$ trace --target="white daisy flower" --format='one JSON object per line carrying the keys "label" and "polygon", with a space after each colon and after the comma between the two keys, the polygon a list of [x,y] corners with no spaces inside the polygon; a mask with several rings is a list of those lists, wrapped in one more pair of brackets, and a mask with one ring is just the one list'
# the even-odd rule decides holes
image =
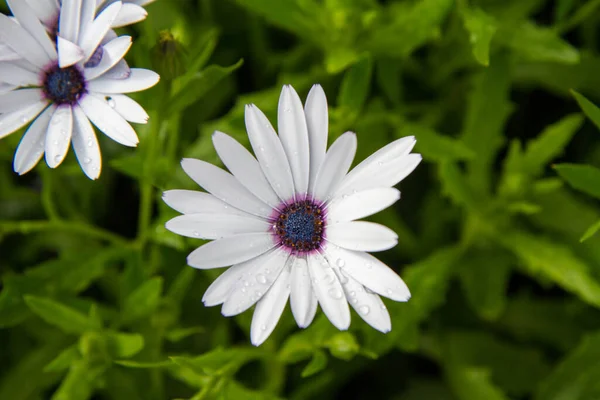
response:
{"label": "white daisy flower", "polygon": [[123,6],[120,1],[111,4],[94,19],[95,4],[80,0],[63,0],[56,47],[27,2],[20,0],[7,0],[16,21],[0,13],[0,42],[11,48],[21,59],[0,62],[0,139],[34,121],[24,135],[15,154],[14,169],[19,175],[30,171],[44,155],[49,166],[54,169],[64,160],[71,142],[82,169],[89,178],[96,179],[100,175],[101,157],[97,139],[90,122],[112,139],[124,145],[134,147],[138,142],[137,135],[128,122],[147,123],[148,115],[139,104],[124,94],[144,90],[156,84],[160,77],[152,71],[143,69],[130,69],[125,80],[118,66],[131,45],[131,38],[127,36],[117,37],[102,45],[102,41]]}
{"label": "white daisy flower", "polygon": [[327,151],[328,113],[326,98],[321,86],[315,85],[309,93],[304,110],[298,95],[291,86],[283,86],[278,111],[279,136],[262,112],[252,104],[246,107],[245,120],[250,142],[258,161],[238,142],[222,132],[214,132],[213,142],[218,154],[230,173],[203,161],[185,158],[181,165],[189,176],[209,193],[174,189],[164,193],[164,201],[172,208],[184,214],[167,222],[166,228],[183,236],[213,240],[192,252],[187,259],[190,266],[201,269],[231,266],[206,291],[203,301],[206,306],[222,305],[222,315],[229,316],[238,314],[256,304],[251,327],[251,342],[259,346],[273,331],[289,298],[292,312],[299,327],[304,328],[312,322],[319,304],[330,321],[340,330],[348,329],[350,322],[349,303],[368,324],[383,332],[391,331],[390,317],[380,295],[396,301],[407,301],[410,297],[409,289],[394,271],[367,252],[387,250],[397,245],[397,234],[382,225],[358,220],[390,206],[400,198],[400,192],[392,187],[412,172],[421,160],[420,154],[409,154],[416,142],[414,137],[404,137],[382,148],[348,173],[354,157],[357,143],[355,133],[348,132],[340,136]]}

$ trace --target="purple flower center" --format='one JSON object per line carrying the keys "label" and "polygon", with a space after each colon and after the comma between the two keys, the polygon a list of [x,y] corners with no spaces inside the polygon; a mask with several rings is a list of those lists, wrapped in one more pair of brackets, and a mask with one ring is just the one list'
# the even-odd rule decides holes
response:
{"label": "purple flower center", "polygon": [[310,200],[301,200],[285,206],[275,219],[274,224],[274,231],[280,240],[280,244],[286,247],[293,252],[300,253],[306,253],[320,248],[324,238],[325,218],[323,207]]}
{"label": "purple flower center", "polygon": [[77,67],[73,66],[65,68],[61,68],[57,65],[51,67],[44,72],[43,85],[43,90],[46,97],[57,105],[69,104],[74,105],[86,91],[85,79],[83,75]]}

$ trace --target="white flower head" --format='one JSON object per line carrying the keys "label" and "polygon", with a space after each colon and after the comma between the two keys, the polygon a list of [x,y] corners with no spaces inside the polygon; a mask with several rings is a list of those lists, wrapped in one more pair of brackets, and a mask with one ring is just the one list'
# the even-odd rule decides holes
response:
{"label": "white flower head", "polygon": [[0,42],[18,55],[18,59],[0,60],[0,139],[33,121],[22,138],[14,158],[14,170],[21,175],[30,171],[44,155],[49,166],[54,169],[64,160],[71,142],[82,169],[89,178],[96,179],[101,173],[101,156],[97,139],[90,122],[112,139],[124,145],[134,147],[138,142],[137,135],[128,122],[146,123],[149,117],[140,105],[124,94],[144,90],[156,84],[160,78],[151,70],[130,68],[121,62],[131,45],[131,38],[127,36],[115,37],[105,42],[106,35],[123,6],[120,1],[114,2],[95,17],[95,2],[79,0],[63,0],[60,12],[60,21],[55,44],[27,2],[20,0],[7,0],[15,19],[0,14]]}
{"label": "white flower head", "polygon": [[421,160],[420,154],[409,154],[416,142],[413,136],[399,139],[376,152],[348,173],[356,151],[356,135],[350,131],[342,135],[327,150],[328,114],[326,97],[320,85],[315,85],[310,91],[304,109],[298,95],[291,86],[283,86],[278,109],[278,135],[264,114],[255,105],[247,105],[245,115],[246,127],[256,158],[232,137],[220,132],[214,132],[213,142],[219,156],[230,173],[201,160],[184,159],[181,166],[189,176],[209,193],[174,189],[164,193],[164,201],[172,208],[184,214],[167,222],[166,228],[183,236],[214,240],[193,251],[186,259],[193,268],[206,269],[230,266],[206,291],[203,301],[206,306],[222,305],[222,315],[235,316],[256,304],[251,327],[251,342],[259,346],[274,329],[289,298],[293,314],[299,327],[307,327],[313,321],[318,303],[333,325],[342,331],[350,326],[349,303],[368,324],[383,332],[391,331],[390,317],[380,295],[396,301],[406,301],[411,297],[407,286],[394,271],[367,252],[388,250],[397,244],[397,235],[386,226],[359,220],[390,206],[400,198],[400,192],[392,187],[414,170]]}

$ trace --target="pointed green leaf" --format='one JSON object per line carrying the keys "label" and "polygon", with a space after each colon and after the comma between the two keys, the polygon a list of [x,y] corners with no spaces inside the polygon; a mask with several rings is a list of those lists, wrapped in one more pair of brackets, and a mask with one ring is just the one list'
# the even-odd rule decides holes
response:
{"label": "pointed green leaf", "polygon": [[416,123],[400,122],[397,135],[400,137],[414,135],[417,141],[416,150],[422,154],[423,158],[439,162],[448,161],[465,160],[475,158],[475,153],[462,142],[456,139],[439,133],[427,127]]}
{"label": "pointed green leaf", "polygon": [[150,314],[155,310],[159,303],[161,298],[163,282],[162,278],[156,277],[145,282],[128,296],[123,307],[122,314],[123,320],[129,322],[142,318]]}
{"label": "pointed green leaf", "polygon": [[319,372],[323,370],[326,366],[328,361],[327,355],[321,350],[315,351],[311,360],[302,371],[301,376],[304,378],[314,375]]}
{"label": "pointed green leaf", "polygon": [[492,382],[490,378],[490,371],[486,368],[470,366],[457,365],[453,365],[448,368],[446,374],[448,378],[448,382],[452,388],[458,400],[508,400],[501,390],[496,387]]}
{"label": "pointed green leaf", "polygon": [[108,349],[112,357],[117,358],[127,358],[133,356],[143,349],[144,345],[144,340],[143,335],[131,333],[111,333],[113,332],[107,334],[107,341]]}
{"label": "pointed green leaf", "polygon": [[349,68],[344,75],[337,101],[337,105],[350,111],[355,116],[361,112],[369,93],[372,71],[372,61],[370,56],[364,56]]}
{"label": "pointed green leaf", "polygon": [[148,369],[168,367],[173,365],[173,361],[169,360],[153,362],[144,362],[129,360],[115,360],[114,363],[125,367],[139,369]]}
{"label": "pointed green leaf", "polygon": [[580,240],[582,242],[587,240],[597,233],[600,229],[600,220],[597,221],[597,222],[592,225],[587,229],[583,235]]}
{"label": "pointed green leaf", "polygon": [[575,98],[579,105],[583,111],[592,122],[600,129],[600,108],[599,108],[585,97],[576,91],[571,89],[571,92]]}
{"label": "pointed green leaf", "polygon": [[442,192],[452,200],[455,204],[463,206],[467,208],[474,209],[478,207],[477,201],[469,186],[464,173],[461,171],[456,163],[449,162],[439,163],[439,175],[442,186]]}
{"label": "pointed green leaf", "polygon": [[600,377],[600,334],[597,332],[589,335],[571,352],[567,356],[544,381],[535,395],[534,400],[561,400],[565,399],[574,400],[585,400],[595,398],[585,396],[586,391],[596,385]]}
{"label": "pointed green leaf", "polygon": [[215,375],[232,374],[244,364],[251,359],[258,356],[257,352],[253,349],[245,348],[236,348],[222,349],[218,348],[209,352],[197,357],[188,357],[184,356],[170,357],[172,361],[181,366],[189,368],[197,374],[202,375]]}
{"label": "pointed green leaf", "polygon": [[569,164],[568,163],[555,165],[554,167],[560,176],[573,188],[600,199],[600,169],[589,165],[585,165]]}
{"label": "pointed green leaf", "polygon": [[91,396],[95,387],[98,383],[98,379],[104,372],[106,368],[105,366],[93,366],[84,360],[79,360],[72,364],[67,375],[56,392],[54,394],[51,400],[88,400]]}
{"label": "pointed green leaf", "polygon": [[513,252],[521,261],[526,271],[534,277],[540,276],[555,283],[564,289],[573,293],[586,302],[600,308],[600,285],[591,274],[587,265],[575,255],[568,246],[537,236],[521,231],[513,230],[499,233],[497,238],[505,247]]}
{"label": "pointed green leaf", "polygon": [[202,327],[191,327],[187,328],[183,328],[175,329],[168,331],[165,336],[167,340],[173,342],[177,342],[182,340],[188,337],[196,334],[205,332],[207,330]]}
{"label": "pointed green leaf", "polygon": [[355,338],[353,334],[349,332],[339,332],[329,339],[325,344],[329,349],[332,355],[337,358],[347,361],[351,360],[360,351],[360,347]]}
{"label": "pointed green leaf", "polygon": [[69,368],[71,364],[77,360],[81,359],[81,355],[78,349],[77,345],[72,345],[63,350],[60,354],[47,365],[43,368],[45,372],[56,372],[65,370]]}
{"label": "pointed green leaf", "polygon": [[560,38],[554,30],[536,25],[528,21],[512,22],[504,21],[504,23],[500,24],[497,36],[498,40],[525,59],[531,61],[536,61],[551,62],[569,64],[577,64],[581,58],[578,50],[567,42]]}
{"label": "pointed green leaf", "polygon": [[460,267],[459,278],[468,301],[471,307],[484,319],[493,320],[500,316],[506,304],[506,290],[511,270],[512,258],[505,252],[496,250],[478,251],[474,250],[467,253],[462,259],[460,263]]}
{"label": "pointed green leaf", "polygon": [[549,126],[535,139],[531,140],[528,144],[523,156],[521,163],[522,172],[527,175],[534,176],[540,175],[545,166],[552,160],[561,154],[573,136],[583,124],[583,117],[579,114],[572,114]]}
{"label": "pointed green leaf", "polygon": [[34,296],[25,296],[25,302],[32,311],[48,323],[57,327],[67,333],[82,334],[88,331],[93,331],[101,328],[96,321],[81,313],[56,301],[46,298]]}
{"label": "pointed green leaf", "polygon": [[475,9],[465,8],[462,13],[463,22],[466,29],[469,33],[469,39],[471,43],[474,57],[479,63],[485,66],[489,66],[490,43],[497,29],[497,24],[494,18],[478,8]]}

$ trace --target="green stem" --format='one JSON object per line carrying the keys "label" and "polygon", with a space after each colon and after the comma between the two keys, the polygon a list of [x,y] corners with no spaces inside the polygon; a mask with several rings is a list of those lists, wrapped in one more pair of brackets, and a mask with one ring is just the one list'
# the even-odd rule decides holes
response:
{"label": "green stem", "polygon": [[49,231],[58,231],[85,235],[97,239],[106,241],[113,244],[126,247],[130,245],[128,241],[120,236],[99,228],[78,222],[68,222],[56,220],[54,221],[29,221],[7,222],[0,223],[0,234],[17,233],[25,234]]}
{"label": "green stem", "polygon": [[42,205],[47,216],[51,221],[56,221],[61,220],[57,210],[52,197],[53,187],[52,176],[47,169],[43,168],[42,170],[42,178],[43,184],[42,188],[41,199]]}
{"label": "green stem", "polygon": [[596,8],[600,7],[600,0],[593,0],[587,3],[586,3],[579,8],[570,18],[562,23],[556,25],[555,30],[560,34],[564,34],[583,22],[585,19],[593,14]]}

